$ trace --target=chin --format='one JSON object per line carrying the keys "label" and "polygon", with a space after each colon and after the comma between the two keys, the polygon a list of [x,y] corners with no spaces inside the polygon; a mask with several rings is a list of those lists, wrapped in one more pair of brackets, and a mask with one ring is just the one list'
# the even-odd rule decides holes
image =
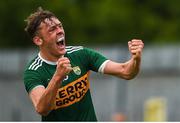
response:
{"label": "chin", "polygon": [[61,51],[60,53],[61,55],[65,55],[66,53],[65,49],[64,51]]}

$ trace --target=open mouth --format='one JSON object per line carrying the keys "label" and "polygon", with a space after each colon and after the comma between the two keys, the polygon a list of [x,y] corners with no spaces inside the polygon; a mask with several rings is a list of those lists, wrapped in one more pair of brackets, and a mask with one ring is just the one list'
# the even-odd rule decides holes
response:
{"label": "open mouth", "polygon": [[65,45],[65,41],[64,37],[62,37],[58,39],[56,43],[57,45],[62,46],[60,45]]}

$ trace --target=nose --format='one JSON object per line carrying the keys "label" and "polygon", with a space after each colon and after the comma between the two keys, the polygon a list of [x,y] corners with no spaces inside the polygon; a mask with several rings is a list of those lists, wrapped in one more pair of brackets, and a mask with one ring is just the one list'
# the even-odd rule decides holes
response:
{"label": "nose", "polygon": [[56,29],[56,33],[59,34],[63,34],[64,32],[64,31],[63,27],[61,27],[57,26]]}

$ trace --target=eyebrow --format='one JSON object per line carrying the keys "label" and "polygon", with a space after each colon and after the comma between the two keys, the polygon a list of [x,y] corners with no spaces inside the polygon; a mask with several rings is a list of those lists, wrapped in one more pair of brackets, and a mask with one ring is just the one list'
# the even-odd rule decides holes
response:
{"label": "eyebrow", "polygon": [[62,23],[57,23],[57,24],[50,26],[52,25],[49,26],[48,31],[58,26],[62,26]]}

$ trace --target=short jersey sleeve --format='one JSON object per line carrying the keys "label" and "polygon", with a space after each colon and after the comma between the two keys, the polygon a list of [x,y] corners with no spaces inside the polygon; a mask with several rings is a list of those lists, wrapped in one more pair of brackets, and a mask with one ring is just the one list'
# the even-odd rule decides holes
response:
{"label": "short jersey sleeve", "polygon": [[24,78],[24,83],[26,91],[29,93],[34,87],[39,86],[39,85],[44,86],[42,82],[40,74],[36,71],[30,70],[26,70],[24,73],[24,77],[23,80]]}
{"label": "short jersey sleeve", "polygon": [[91,71],[92,70],[96,72],[101,72],[99,70],[100,68],[103,64],[104,63],[109,60],[104,56],[94,50],[88,48],[84,48],[84,51],[86,55],[86,60],[88,60],[89,65],[88,65]]}

